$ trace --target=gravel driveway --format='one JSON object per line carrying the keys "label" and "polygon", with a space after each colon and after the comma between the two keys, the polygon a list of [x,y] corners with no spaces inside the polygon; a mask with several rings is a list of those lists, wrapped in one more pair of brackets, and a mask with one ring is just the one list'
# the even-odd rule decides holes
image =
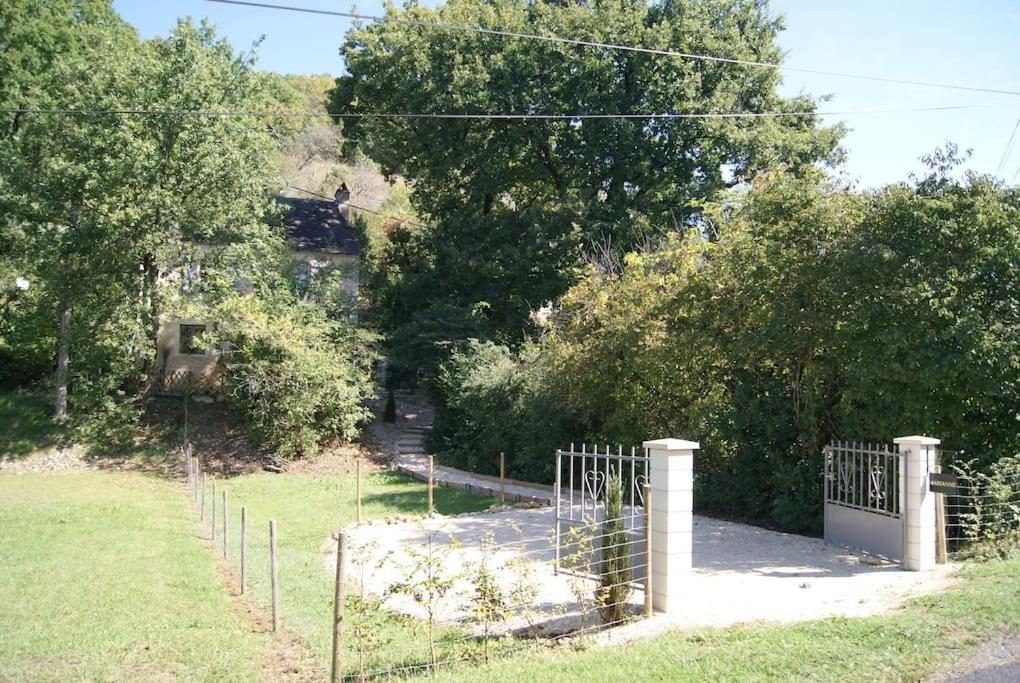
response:
{"label": "gravel driveway", "polygon": [[[613,630],[613,638],[626,640],[674,627],[721,626],[754,621],[790,622],[837,615],[860,616],[883,612],[901,603],[906,597],[936,591],[951,584],[952,564],[927,573],[901,571],[896,565],[873,566],[847,550],[825,545],[822,540],[777,532],[747,525],[696,516],[694,522],[694,568],[684,592],[686,606],[678,615],[661,615]],[[494,535],[495,548],[489,555],[504,588],[509,589],[525,564],[537,588],[535,599],[539,616],[531,615],[529,621],[545,621],[551,630],[565,630],[564,620],[576,622],[578,609],[571,577],[553,572],[553,533],[555,513],[550,507],[425,520],[415,523],[366,525],[351,530],[351,542],[359,559],[354,568],[355,579],[363,569],[365,591],[382,597],[394,582],[403,581],[422,560],[410,548],[424,549],[430,536],[436,552],[445,554],[444,565],[454,574],[476,567],[480,557],[479,540],[487,532]],[[470,607],[471,583],[461,578],[443,601],[439,611],[441,621],[463,619]],[[422,617],[421,607],[408,597],[392,595],[385,598],[387,608]],[[640,591],[630,597],[636,608],[643,600]],[[504,627],[513,628],[525,625],[520,617]]]}

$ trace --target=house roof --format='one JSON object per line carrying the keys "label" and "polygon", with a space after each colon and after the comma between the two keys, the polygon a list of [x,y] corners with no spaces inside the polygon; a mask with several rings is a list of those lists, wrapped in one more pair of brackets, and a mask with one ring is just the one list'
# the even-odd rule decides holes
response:
{"label": "house roof", "polygon": [[301,251],[317,251],[356,256],[361,254],[361,245],[350,224],[340,214],[335,203],[328,200],[279,197],[278,201],[288,208],[283,224],[287,241],[295,249]]}

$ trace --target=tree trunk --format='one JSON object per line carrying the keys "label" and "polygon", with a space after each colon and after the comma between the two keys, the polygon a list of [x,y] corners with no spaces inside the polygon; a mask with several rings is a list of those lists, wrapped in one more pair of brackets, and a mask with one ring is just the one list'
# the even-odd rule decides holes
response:
{"label": "tree trunk", "polygon": [[60,318],[60,324],[56,376],[56,393],[54,407],[54,417],[61,420],[66,418],[67,408],[67,381],[69,362],[69,343],[71,310],[68,305],[63,311]]}

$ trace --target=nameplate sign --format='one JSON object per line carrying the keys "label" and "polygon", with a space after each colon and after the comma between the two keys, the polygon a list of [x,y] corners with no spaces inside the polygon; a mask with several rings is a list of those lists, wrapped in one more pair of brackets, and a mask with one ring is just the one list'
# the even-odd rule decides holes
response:
{"label": "nameplate sign", "polygon": [[957,494],[959,491],[959,481],[956,475],[948,473],[931,473],[929,480],[929,490],[934,493],[951,494]]}

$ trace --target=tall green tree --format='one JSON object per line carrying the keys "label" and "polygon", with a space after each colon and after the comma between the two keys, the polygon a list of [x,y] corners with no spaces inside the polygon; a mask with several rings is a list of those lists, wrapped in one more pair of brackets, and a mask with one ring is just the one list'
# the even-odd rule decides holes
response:
{"label": "tall green tree", "polygon": [[[30,36],[7,46],[13,62],[23,56],[34,65],[36,52],[48,54],[45,79],[27,75],[23,87],[7,87],[22,108],[54,108],[78,113],[26,113],[12,118],[0,146],[5,168],[2,196],[7,224],[21,236],[13,248],[35,275],[44,294],[34,312],[50,320],[56,355],[56,416],[66,413],[68,383],[75,383],[83,401],[100,401],[103,397],[136,395],[154,355],[159,316],[180,292],[181,281],[173,276],[196,261],[200,251],[219,245],[274,238],[265,221],[274,212],[271,158],[276,136],[293,123],[260,117],[203,116],[187,112],[275,110],[281,90],[272,78],[254,72],[250,55],[237,54],[207,26],[182,21],[168,37],[139,42],[133,31],[113,14],[108,3],[89,3],[90,12],[79,11],[78,3],[54,3],[55,11],[35,13],[40,22],[62,22],[63,49],[36,50]],[[115,113],[124,111],[153,111],[142,115]]]}
{"label": "tall green tree", "polygon": [[[698,222],[697,202],[761,170],[781,163],[795,168],[837,159],[841,127],[820,127],[810,97],[783,98],[777,94],[778,70],[385,22],[351,30],[341,49],[350,74],[338,80],[332,103],[333,112],[625,114],[795,111],[805,116],[771,118],[538,120],[359,119],[345,122],[347,134],[387,170],[414,180],[416,206],[432,227],[417,236],[421,255],[396,284],[402,305],[393,306],[393,326],[408,322],[409,312],[455,306],[465,323],[477,318],[490,333],[518,340],[530,310],[559,295],[575,279],[581,255],[595,245],[618,254]],[[783,23],[760,1],[705,0],[568,3],[509,0],[453,0],[433,9],[412,3],[401,9],[388,6],[386,16],[407,21],[482,27],[779,63],[783,59],[776,40]]]}

